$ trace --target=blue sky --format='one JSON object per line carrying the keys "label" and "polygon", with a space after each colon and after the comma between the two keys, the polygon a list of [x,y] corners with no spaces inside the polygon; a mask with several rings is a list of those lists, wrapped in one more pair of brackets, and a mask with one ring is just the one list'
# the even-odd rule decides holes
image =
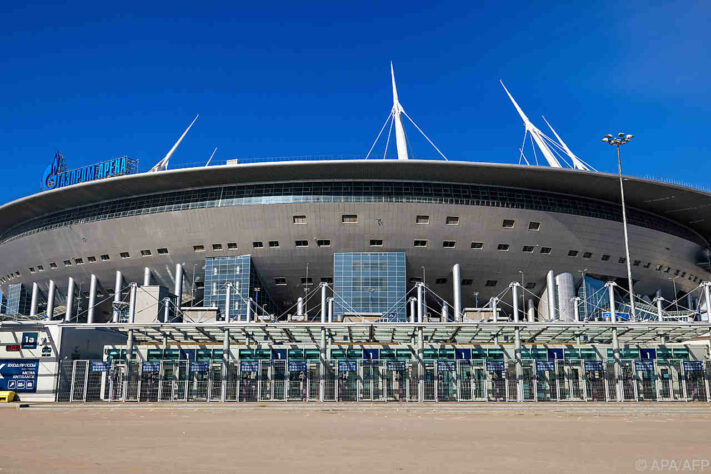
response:
{"label": "blue sky", "polygon": [[[392,105],[388,61],[394,61],[401,104],[450,159],[517,163],[524,126],[497,81],[502,78],[529,117],[545,132],[544,114],[575,152],[600,171],[615,171],[615,152],[599,140],[608,132],[624,131],[636,137],[623,151],[625,173],[640,176],[654,175],[705,186],[711,169],[709,158],[711,2],[562,2],[549,6],[541,2],[292,2],[93,2],[45,3],[3,2],[0,6],[0,157],[3,175],[2,202],[39,191],[40,176],[57,149],[63,153],[71,169],[125,154],[138,159],[144,169],[161,159],[196,113],[200,118],[173,159],[176,163],[205,162],[215,146],[219,148],[214,160],[251,157],[366,154]],[[436,152],[407,124],[415,156],[434,157]]]}

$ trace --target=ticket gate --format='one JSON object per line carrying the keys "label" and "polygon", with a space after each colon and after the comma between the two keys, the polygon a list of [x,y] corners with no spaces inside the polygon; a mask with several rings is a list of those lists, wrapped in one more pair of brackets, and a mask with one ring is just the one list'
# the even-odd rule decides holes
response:
{"label": "ticket gate", "polygon": [[209,373],[209,362],[199,362],[197,363],[189,363],[188,366],[187,389],[187,401],[208,401],[210,380]]}
{"label": "ticket gate", "polygon": [[558,379],[555,364],[551,362],[547,362],[541,363],[537,360],[536,389],[536,397],[537,401],[554,401],[558,399]]}
{"label": "ticket gate", "polygon": [[437,379],[436,368],[435,363],[430,361],[431,362],[425,362],[424,367],[424,401],[436,401]]}
{"label": "ticket gate", "polygon": [[522,365],[523,401],[532,401],[536,400],[536,373],[534,364],[525,361]]}
{"label": "ticket gate", "polygon": [[638,390],[634,362],[630,360],[625,360],[620,362],[621,379],[623,399],[625,401],[636,401],[638,398]]}
{"label": "ticket gate", "polygon": [[258,401],[259,387],[259,363],[255,361],[241,361],[240,364],[239,383],[238,388],[238,401],[243,402],[254,402]]}
{"label": "ticket gate", "polygon": [[419,401],[419,364],[416,362],[412,362],[407,364],[406,372],[407,370],[408,392],[409,396],[408,401]]}
{"label": "ticket gate", "polygon": [[259,401],[281,401],[285,400],[286,394],[286,360],[262,360],[260,362],[258,383],[259,387]]}
{"label": "ticket gate", "polygon": [[516,367],[516,363],[513,361],[507,361],[506,366],[506,375],[507,401],[518,401],[518,389]]}
{"label": "ticket gate", "polygon": [[607,401],[606,392],[606,383],[605,374],[603,368],[603,363],[600,361],[584,361],[584,383],[585,399],[589,401]]}
{"label": "ticket gate", "polygon": [[367,401],[377,401],[381,400],[383,389],[380,362],[379,360],[370,360],[366,359],[361,361],[359,365],[361,388],[360,400]]}
{"label": "ticket gate", "polygon": [[508,398],[508,390],[506,378],[506,373],[504,365],[502,361],[501,364],[491,365],[489,362],[487,368],[489,385],[488,390],[488,400],[493,401],[506,401]]}
{"label": "ticket gate", "polygon": [[645,359],[647,360],[635,361],[635,366],[637,378],[637,389],[638,401],[656,401],[658,396],[657,391],[657,381],[654,360],[650,359]]}
{"label": "ticket gate", "polygon": [[618,379],[614,369],[614,361],[608,361],[605,365],[605,372],[607,391],[607,397],[608,401],[618,401],[617,388],[617,383]]}
{"label": "ticket gate", "polygon": [[407,395],[408,385],[407,380],[406,361],[386,361],[384,369],[385,392],[387,401],[396,401],[401,402],[407,400]]}
{"label": "ticket gate", "polygon": [[659,399],[667,401],[680,400],[683,395],[683,384],[681,368],[681,363],[677,360],[663,360],[657,359],[657,370],[659,386]]}
{"label": "ticket gate", "polygon": [[685,394],[686,401],[707,401],[705,374],[703,368],[703,362],[697,361],[684,361],[683,365]]}
{"label": "ticket gate", "polygon": [[357,368],[357,364],[352,362],[350,363],[339,363],[338,368],[338,401],[358,401],[359,374]]}
{"label": "ticket gate", "polygon": [[459,396],[459,401],[471,401],[474,399],[473,372],[472,366],[469,360],[460,360],[458,363]]}
{"label": "ticket gate", "polygon": [[308,388],[309,386],[308,395],[308,400],[318,401],[320,396],[320,367],[319,362],[311,361],[307,363],[308,377]]}
{"label": "ticket gate", "polygon": [[324,401],[336,401],[336,396],[337,370],[335,366],[334,362],[328,361],[325,365],[324,382],[325,386]]}
{"label": "ticket gate", "polygon": [[238,391],[239,387],[240,377],[239,363],[229,363],[227,370],[227,376],[226,381],[227,385],[226,390],[226,401],[238,401]]}
{"label": "ticket gate", "polygon": [[222,377],[224,368],[222,363],[214,361],[210,366],[209,376],[208,395],[208,401],[220,401],[222,394]]}
{"label": "ticket gate", "polygon": [[160,371],[153,371],[155,370],[146,371],[144,367],[140,376],[139,401],[144,402],[156,402],[159,400],[160,378]]}
{"label": "ticket gate", "polygon": [[288,378],[288,390],[287,399],[291,401],[306,401],[308,398],[308,373],[306,369],[306,362],[298,363],[290,363]]}
{"label": "ticket gate", "polygon": [[457,380],[456,361],[437,361],[437,377],[436,381],[437,385],[437,401],[457,401]]}

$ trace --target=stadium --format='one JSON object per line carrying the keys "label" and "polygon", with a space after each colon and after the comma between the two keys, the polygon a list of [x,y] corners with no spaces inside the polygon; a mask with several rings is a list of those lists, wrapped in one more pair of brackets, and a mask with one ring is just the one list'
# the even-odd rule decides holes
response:
{"label": "stadium", "polygon": [[409,159],[403,117],[393,77],[394,108],[385,126],[395,129],[396,159],[326,159],[286,161],[230,161],[221,164],[169,169],[169,160],[191,127],[152,170],[138,173],[138,162],[126,157],[70,171],[59,153],[42,177],[44,191],[0,206],[0,286],[4,311],[0,324],[0,390],[14,391],[21,400],[69,402],[98,401],[397,401],[711,401],[709,387],[709,250],[711,193],[661,181],[597,172],[572,153],[556,132],[553,141],[532,124],[509,94],[527,132],[549,166],[462,161]]}

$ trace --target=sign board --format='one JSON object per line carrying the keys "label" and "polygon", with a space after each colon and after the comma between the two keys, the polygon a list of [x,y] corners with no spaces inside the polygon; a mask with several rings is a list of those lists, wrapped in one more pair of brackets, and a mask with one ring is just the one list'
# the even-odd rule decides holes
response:
{"label": "sign board", "polygon": [[160,371],[160,362],[143,362],[142,367],[142,372],[145,373],[159,373]]}
{"label": "sign board", "polygon": [[190,372],[208,372],[209,370],[209,363],[206,361],[191,361],[190,364]]}
{"label": "sign board", "polygon": [[60,153],[56,153],[52,161],[43,174],[41,182],[42,189],[47,190],[55,189],[75,184],[106,178],[136,173],[138,170],[138,161],[125,156],[76,169],[71,170],[67,170],[64,158]]}
{"label": "sign board", "polygon": [[22,349],[37,349],[38,333],[36,332],[23,332],[22,337],[21,345]]}
{"label": "sign board", "polygon": [[536,368],[537,372],[540,372],[555,371],[555,362],[553,361],[536,361]]}
{"label": "sign board", "polygon": [[306,361],[294,361],[290,360],[288,363],[288,368],[289,372],[302,372],[307,370],[307,365]]}
{"label": "sign board", "polygon": [[5,346],[7,352],[19,352],[20,350],[20,344],[10,344]]}
{"label": "sign board", "polygon": [[637,371],[648,372],[653,372],[654,370],[654,360],[639,360],[635,361],[635,367]]}
{"label": "sign board", "polygon": [[703,369],[703,363],[700,361],[683,361],[683,365],[684,369],[686,372],[693,371],[702,371]]}
{"label": "sign board", "polygon": [[47,346],[43,346],[41,353],[41,356],[44,357],[51,357],[52,355],[52,350],[50,346],[48,344]]}
{"label": "sign board", "polygon": [[504,361],[487,361],[486,363],[486,367],[487,371],[492,372],[497,371],[501,371],[505,370],[505,365]]}
{"label": "sign board", "polygon": [[38,359],[2,359],[0,362],[0,391],[13,391],[19,393],[35,393],[37,386],[37,379],[39,364]]}
{"label": "sign board", "polygon": [[437,366],[438,372],[456,371],[456,363],[453,361],[438,361]]}
{"label": "sign board", "polygon": [[240,364],[240,368],[241,372],[258,372],[259,370],[259,362],[257,361],[241,361]]}
{"label": "sign board", "polygon": [[387,366],[387,371],[405,371],[406,369],[406,362],[404,361],[387,361],[386,367]]}
{"label": "sign board", "polygon": [[603,365],[602,361],[585,361],[584,364],[585,371],[602,371],[603,369]]}
{"label": "sign board", "polygon": [[[615,315],[616,321],[629,321],[630,317],[629,313],[621,312],[615,312]],[[611,319],[611,312],[602,312],[602,317],[604,321],[610,321]]]}
{"label": "sign board", "polygon": [[90,370],[92,372],[107,372],[108,370],[108,365],[106,362],[100,361],[91,361]]}
{"label": "sign board", "polygon": [[355,361],[339,361],[338,364],[338,368],[339,372],[352,372],[357,371],[357,362]]}

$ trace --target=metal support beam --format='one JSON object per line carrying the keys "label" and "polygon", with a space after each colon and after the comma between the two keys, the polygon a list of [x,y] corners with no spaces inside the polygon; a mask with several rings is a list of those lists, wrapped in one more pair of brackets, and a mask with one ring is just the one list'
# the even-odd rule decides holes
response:
{"label": "metal support beam", "polygon": [[461,321],[461,311],[462,307],[461,298],[461,277],[460,266],[459,264],[455,264],[452,269],[453,273],[453,278],[454,316],[454,321]]}
{"label": "metal support beam", "polygon": [[514,341],[515,355],[516,387],[517,387],[517,401],[521,403],[524,399],[523,382],[522,362],[521,355],[521,349],[520,328],[517,326],[514,333],[515,339]]}
{"label": "metal support beam", "polygon": [[[129,329],[128,333],[126,355],[126,373],[124,377],[122,391],[122,400],[127,402],[128,394],[128,386],[131,370],[131,362],[133,350],[134,338],[134,329]],[[129,302],[129,324],[135,324],[136,299],[136,291],[137,287],[136,283],[131,283]]]}
{"label": "metal support beam", "polygon": [[419,326],[417,329],[417,339],[418,347],[417,352],[418,374],[418,401],[423,403],[424,399],[424,380],[425,382],[424,373],[425,368],[424,361],[424,342],[423,327]]}
{"label": "metal support beam", "polygon": [[330,296],[327,300],[328,316],[328,323],[330,324],[334,322],[334,298]]}
{"label": "metal support beam", "polygon": [[423,323],[424,299],[424,284],[420,282],[417,286],[417,323]]}
{"label": "metal support beam", "polygon": [[514,282],[510,285],[512,290],[513,314],[513,319],[515,323],[519,323],[520,319],[519,318],[519,301],[518,294],[519,282]]}
{"label": "metal support beam", "polygon": [[325,324],[327,320],[327,292],[328,286],[326,283],[322,283],[321,286],[321,324]]}
{"label": "metal support beam", "polygon": [[319,347],[320,351],[319,363],[320,361],[319,382],[319,401],[325,401],[326,377],[326,356],[327,358],[326,349],[326,332],[325,327],[322,326],[320,329],[320,343]]}
{"label": "metal support beam", "polygon": [[616,398],[618,402],[623,402],[623,390],[621,374],[620,354],[619,347],[618,334],[618,330],[615,326],[612,330],[613,360],[613,369],[615,377],[615,388]]}
{"label": "metal support beam", "polygon": [[410,315],[410,322],[415,324],[416,320],[416,298],[412,297],[409,299]]}
{"label": "metal support beam", "polygon": [[96,301],[97,286],[98,282],[95,274],[91,274],[90,286],[89,293],[88,310],[87,315],[87,324],[93,324],[94,320]]}
{"label": "metal support beam", "polygon": [[616,323],[615,298],[614,289],[615,283],[611,281],[605,284],[608,289],[609,302],[610,314],[610,320],[612,323]]}
{"label": "metal support beam", "polygon": [[68,277],[68,287],[66,297],[66,306],[65,316],[64,320],[68,322],[71,321],[74,307],[74,298],[75,282],[73,277]]}
{"label": "metal support beam", "polygon": [[33,282],[32,287],[31,301],[30,312],[30,316],[35,316],[37,312],[38,301],[39,291],[39,286],[37,282]]}
{"label": "metal support beam", "polygon": [[144,267],[144,271],[143,286],[149,286],[151,283],[151,271],[149,267]]}
{"label": "metal support beam", "polygon": [[183,277],[183,268],[181,263],[177,263],[175,267],[174,284],[174,292],[176,299],[176,316],[180,315],[182,318],[182,314],[180,313],[180,309],[182,305],[182,299]]}
{"label": "metal support beam", "polygon": [[[227,398],[227,384],[229,379],[228,376],[230,353],[230,329],[224,329],[223,336],[223,356],[222,360],[221,389],[221,401],[225,402]],[[226,317],[226,321],[229,322],[229,316],[227,313]],[[229,297],[229,290],[228,295]]]}
{"label": "metal support beam", "polygon": [[[115,278],[114,293],[114,297],[113,302],[118,304],[121,300],[121,293],[123,281],[122,275],[121,271],[116,271]],[[112,322],[115,323],[119,322],[119,311],[114,307],[112,318]]]}
{"label": "metal support beam", "polygon": [[558,319],[555,303],[556,300],[555,295],[555,281],[554,274],[553,270],[549,270],[546,277],[547,287],[548,318],[550,321],[554,321]]}
{"label": "metal support beam", "polygon": [[232,302],[231,304],[232,289],[233,285],[232,282],[228,282],[226,286],[225,305],[224,319],[226,323],[231,323],[231,308]]}

